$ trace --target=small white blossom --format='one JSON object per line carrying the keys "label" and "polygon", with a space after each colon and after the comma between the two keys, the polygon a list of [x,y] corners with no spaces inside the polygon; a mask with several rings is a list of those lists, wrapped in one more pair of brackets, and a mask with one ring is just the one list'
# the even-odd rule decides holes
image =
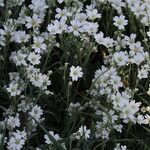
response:
{"label": "small white blossom", "polygon": [[24,65],[25,67],[27,65],[26,60],[27,55],[23,53],[22,52],[20,49],[19,51],[15,52],[17,51],[11,53],[10,59],[16,64],[16,66]]}
{"label": "small white blossom", "polygon": [[147,93],[150,97],[150,84],[147,92]]}
{"label": "small white blossom", "polygon": [[[49,134],[57,141],[61,139],[59,135],[58,134],[54,134],[54,132],[53,131],[49,131]],[[44,135],[46,145],[47,144],[52,144],[52,142],[49,138],[48,135]]]}
{"label": "small white blossom", "polygon": [[117,143],[116,148],[115,146],[114,150],[127,150],[127,146],[123,145],[120,145],[120,143]]}
{"label": "small white blossom", "polygon": [[20,123],[19,114],[18,115],[17,113],[15,117],[11,116],[8,117],[8,119],[6,119],[7,127],[11,129],[14,129],[16,127],[20,127]]}
{"label": "small white blossom", "polygon": [[40,64],[40,60],[41,56],[38,54],[34,54],[36,53],[32,52],[28,55],[28,59],[32,65],[36,65]]}
{"label": "small white blossom", "polygon": [[26,41],[27,43],[30,37],[28,33],[27,35],[25,31],[16,31],[12,33],[12,39],[10,40],[17,42],[17,43],[21,43],[24,42],[25,43]]}
{"label": "small white blossom", "polygon": [[60,3],[61,4],[64,0],[57,0],[59,4]]}
{"label": "small white blossom", "polygon": [[122,15],[118,16],[120,17],[116,16],[113,18],[114,22],[115,20],[114,25],[117,26],[120,30],[125,28],[123,27],[125,26],[128,24],[128,20],[125,19],[125,16]]}
{"label": "small white blossom", "polygon": [[41,53],[42,52],[43,54],[42,50],[46,50],[47,46],[44,42],[44,38],[39,36],[40,37],[35,37],[33,38],[34,42],[33,46],[32,47],[35,51],[37,53]]}
{"label": "small white blossom", "polygon": [[150,31],[148,31],[147,34],[150,38]]}
{"label": "small white blossom", "polygon": [[87,15],[89,19],[94,20],[98,18],[101,18],[101,14],[97,12],[99,11],[96,9],[91,10],[93,11],[87,11]]}
{"label": "small white blossom", "polygon": [[129,61],[127,52],[123,52],[122,51],[118,52],[115,52],[113,55],[113,59],[115,60],[116,64],[116,65],[121,66],[123,66],[127,64],[128,62]]}
{"label": "small white blossom", "polygon": [[72,134],[72,136],[71,137],[79,140],[81,138],[87,139],[91,137],[90,136],[91,131],[89,129],[88,130],[86,126],[81,126],[76,133]]}
{"label": "small white blossom", "polygon": [[138,78],[140,79],[149,77],[148,76],[148,70],[146,69],[142,69],[138,71]]}
{"label": "small white blossom", "polygon": [[26,22],[26,27],[29,29],[33,27],[34,28],[40,27],[38,26],[42,23],[42,19],[37,16],[39,15],[34,14],[32,17],[32,18],[28,16],[27,15],[26,20],[27,24]]}
{"label": "small white blossom", "polygon": [[21,90],[20,92],[18,83],[10,83],[8,88],[6,89],[10,94],[12,96],[16,96],[21,94]]}
{"label": "small white blossom", "polygon": [[51,35],[59,34],[63,32],[60,30],[60,26],[58,24],[57,25],[55,21],[54,24],[49,24],[47,28],[47,29]]}
{"label": "small white blossom", "polygon": [[14,135],[12,135],[7,143],[7,148],[10,150],[21,150],[23,147],[25,143],[27,134],[25,133],[27,132],[23,131],[22,132],[18,130],[17,131],[12,134]]}
{"label": "small white blossom", "polygon": [[3,7],[4,5],[4,0],[0,0],[0,6]]}
{"label": "small white blossom", "polygon": [[79,36],[81,32],[82,33],[84,31],[82,27],[82,23],[78,20],[73,20],[69,23],[72,25],[68,27],[69,32],[74,32],[72,33],[76,36]]}
{"label": "small white blossom", "polygon": [[79,79],[77,78],[81,78],[83,75],[82,68],[78,66],[76,67],[72,66],[70,69],[70,77],[71,77],[73,81],[77,81]]}
{"label": "small white blossom", "polygon": [[71,15],[66,8],[62,9],[62,10],[59,8],[56,9],[57,15],[56,13],[55,18],[60,19],[66,21],[68,16],[72,16]]}
{"label": "small white blossom", "polygon": [[[32,108],[31,112],[28,113],[35,119],[35,120],[39,122],[41,118],[42,114],[43,116],[43,111],[40,106],[36,105]],[[33,119],[33,121],[34,121],[34,120]]]}

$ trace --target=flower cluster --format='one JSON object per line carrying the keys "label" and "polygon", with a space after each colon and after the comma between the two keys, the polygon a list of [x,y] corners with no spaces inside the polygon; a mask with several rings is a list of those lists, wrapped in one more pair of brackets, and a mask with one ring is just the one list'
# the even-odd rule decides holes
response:
{"label": "flower cluster", "polygon": [[[0,0],[0,100],[1,98],[0,112],[1,116],[0,121],[0,149],[16,150],[27,149],[34,149],[38,150],[47,149],[98,149],[103,149],[112,150],[112,143],[114,150],[120,150],[133,149],[137,139],[139,145],[139,149],[146,148],[150,145],[147,141],[141,142],[142,137],[133,128],[140,128],[146,137],[150,123],[150,108],[149,104],[150,94],[150,83],[149,79],[150,71],[150,0],[94,0],[90,1],[86,0],[83,2],[79,0],[31,0],[27,1],[23,0]],[[128,141],[133,141],[133,145],[128,143]]]}

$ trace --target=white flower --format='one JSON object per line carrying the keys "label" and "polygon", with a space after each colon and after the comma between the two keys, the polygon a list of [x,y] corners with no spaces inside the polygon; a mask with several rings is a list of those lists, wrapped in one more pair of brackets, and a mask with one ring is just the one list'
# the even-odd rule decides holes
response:
{"label": "white flower", "polygon": [[106,127],[104,128],[102,128],[102,124],[103,126],[102,122],[98,122],[97,120],[96,125],[96,130],[95,134],[96,138],[102,137],[100,138],[105,139],[109,139],[110,129]]}
{"label": "white flower", "polygon": [[99,33],[94,35],[94,37],[97,43],[107,46],[107,40],[108,39],[104,38],[104,33],[102,32]]}
{"label": "white flower", "polygon": [[104,128],[102,131],[102,136],[101,134],[102,139],[109,139],[109,135],[110,131]]}
{"label": "white flower", "polygon": [[121,66],[122,66],[126,65],[129,60],[128,57],[127,52],[119,51],[121,52],[116,52],[113,54],[113,58],[116,63],[116,65]]}
{"label": "white flower", "polygon": [[118,88],[123,86],[123,83],[121,81],[121,77],[120,76],[112,75],[110,81],[111,86],[112,85],[115,90],[118,90]]}
{"label": "white flower", "polygon": [[114,129],[116,129],[116,131],[120,132],[121,134],[123,126],[122,124],[116,125],[118,124],[114,125]]}
{"label": "white flower", "polygon": [[91,22],[87,22],[86,19],[88,18],[87,14],[83,13],[77,13],[75,16],[75,20],[77,20],[81,22],[82,24],[86,23],[84,24],[88,23],[92,23]]}
{"label": "white flower", "polygon": [[97,9],[93,9],[92,11],[87,11],[87,15],[89,19],[94,20],[98,18],[101,18],[101,14],[99,14]]}
{"label": "white flower", "polygon": [[123,145],[120,145],[120,143],[117,143],[116,148],[115,146],[114,150],[127,150],[127,146]]}
{"label": "white flower", "polygon": [[35,51],[37,53],[41,53],[41,50],[46,50],[47,45],[44,43],[42,42],[44,42],[44,38],[39,36],[40,37],[35,37],[33,38],[34,42],[33,46],[32,47]]}
{"label": "white flower", "polygon": [[146,123],[144,124],[149,124],[150,127],[150,115],[146,114],[145,117],[145,118]]}
{"label": "white flower", "polygon": [[79,78],[83,76],[82,68],[78,66],[76,67],[72,66],[70,69],[70,77],[71,77],[73,81],[77,81],[78,79]]}
{"label": "white flower", "polygon": [[37,70],[30,70],[31,69],[33,68],[31,66],[30,68],[28,71],[30,72],[31,71],[30,75],[28,76],[30,80],[30,83],[31,81],[33,85],[42,89],[43,90],[47,89],[47,86],[51,85],[51,81],[50,81],[48,76],[44,74],[38,73]]}
{"label": "white flower", "polygon": [[60,3],[61,4],[64,0],[57,0],[59,4]]}
{"label": "white flower", "polygon": [[25,131],[21,131],[23,132],[16,130],[18,131],[14,132],[7,143],[7,148],[10,150],[21,150],[23,147],[25,143],[26,137],[27,135]]}
{"label": "white flower", "polygon": [[73,20],[69,23],[72,25],[68,27],[69,31],[70,32],[74,32],[72,33],[76,36],[80,35],[81,32],[83,32],[82,23],[78,20]]}
{"label": "white flower", "polygon": [[33,108],[33,103],[31,102],[29,103],[28,101],[22,100],[20,104],[18,106],[18,111],[21,111],[26,112],[31,109],[32,106]]}
{"label": "white flower", "polygon": [[71,15],[66,8],[62,9],[62,10],[59,8],[56,9],[57,15],[56,13],[55,18],[60,19],[66,21],[67,20],[67,16],[71,16]]}
{"label": "white flower", "polygon": [[85,31],[86,32],[87,32],[91,35],[93,35],[97,32],[98,28],[99,27],[97,23],[93,23],[89,22],[90,23],[86,23],[83,27]]}
{"label": "white flower", "polygon": [[62,33],[61,29],[60,31],[60,26],[54,22],[54,24],[49,24],[47,28],[47,29],[51,35],[53,35]]}
{"label": "white flower", "polygon": [[16,31],[12,33],[12,37],[11,40],[17,42],[18,43],[27,42],[28,41],[30,37],[28,33],[27,35],[25,31]]}
{"label": "white flower", "polygon": [[13,129],[16,127],[20,127],[20,123],[19,114],[15,114],[17,115],[14,117],[9,116],[7,120],[6,118],[6,121],[8,128]]}
{"label": "white flower", "polygon": [[129,52],[130,55],[132,56],[136,54],[138,53],[136,52],[140,53],[138,52],[143,53],[143,49],[145,49],[141,46],[141,42],[135,42],[137,43],[130,44],[129,48],[131,49]]}
{"label": "white flower", "polygon": [[0,6],[3,7],[4,5],[4,0],[0,0]]}
{"label": "white flower", "polygon": [[22,5],[22,3],[26,0],[15,0],[15,3],[13,0],[11,3],[12,6],[18,6],[16,5],[20,6]]}
{"label": "white flower", "polygon": [[40,79],[41,85],[41,87],[43,90],[47,89],[47,86],[51,85],[51,81],[50,81],[48,76],[44,74],[43,74]]}
{"label": "white flower", "polygon": [[25,62],[26,54],[18,54],[18,55],[14,57],[14,58],[16,62],[16,66],[22,65],[20,64],[26,65],[26,60]]}
{"label": "white flower", "polygon": [[[43,111],[40,106],[36,105],[32,108],[31,112],[28,113],[35,119],[35,120],[39,122],[41,118],[42,114],[43,116]],[[32,119],[32,118],[31,117],[31,119]],[[34,123],[34,120],[33,121]]]}
{"label": "white flower", "polygon": [[109,119],[108,116],[106,113],[103,113],[103,123],[106,124],[109,122],[113,123],[119,118],[117,117],[119,116],[115,115],[115,111],[114,110],[110,110],[108,113],[109,115]]}
{"label": "white flower", "polygon": [[150,97],[150,85],[149,88],[147,92],[147,93]]}
{"label": "white flower", "polygon": [[6,41],[6,39],[2,34],[0,37],[0,45],[5,46],[6,44],[5,45]]}
{"label": "white flower", "polygon": [[36,65],[36,64],[40,64],[40,60],[41,56],[38,54],[33,53],[35,52],[31,52],[28,56],[28,60],[29,60],[31,64]]}
{"label": "white flower", "polygon": [[43,16],[43,14],[46,12],[44,11],[48,8],[48,4],[47,6],[45,0],[40,1],[42,0],[32,0],[32,4],[29,5],[30,10],[31,9],[36,13]]}
{"label": "white flower", "polygon": [[81,103],[78,102],[74,103],[70,103],[70,104],[67,110],[68,110],[70,116],[72,116],[72,114],[73,114],[75,110],[82,110],[84,108],[79,104]]}
{"label": "white flower", "polygon": [[31,79],[35,74],[40,72],[40,70],[36,68],[33,67],[35,66],[30,65],[26,68],[27,76],[27,77]]}
{"label": "white flower", "polygon": [[20,13],[19,14],[18,21],[17,19],[18,23],[23,24],[25,24],[26,18],[26,11],[27,9],[24,5],[21,9]]}
{"label": "white flower", "polygon": [[7,148],[10,150],[21,150],[22,149],[24,144],[25,144],[25,142],[22,138],[21,140],[20,137],[11,137],[8,142],[7,144],[8,144]]}
{"label": "white flower", "polygon": [[114,25],[117,26],[120,30],[125,28],[123,27],[128,24],[128,20],[125,20],[125,16],[122,15],[118,16],[120,17],[116,16],[113,18],[114,22],[115,20]]}
{"label": "white flower", "polygon": [[146,124],[146,121],[143,115],[138,115],[137,118],[137,123],[140,124]]}
{"label": "white flower", "polygon": [[7,20],[7,22],[3,25],[4,29],[5,30],[1,29],[0,30],[0,34],[5,35],[10,34],[16,30],[16,21],[14,19],[11,19]]}
{"label": "white flower", "polygon": [[150,38],[150,31],[148,31],[147,34]]}
{"label": "white flower", "polygon": [[149,26],[150,24],[150,19],[149,15],[145,15],[142,19],[141,21],[145,26]]}
{"label": "white flower", "polygon": [[6,90],[12,95],[10,96],[15,96],[20,95],[21,91],[20,92],[18,83],[10,83],[8,88]]}
{"label": "white flower", "polygon": [[147,69],[142,69],[138,71],[138,77],[139,79],[146,78],[148,77],[148,73]]}
{"label": "white flower", "polygon": [[81,126],[78,131],[80,134],[80,136],[84,136],[85,140],[86,139],[90,138],[90,133],[92,132],[88,129],[87,128],[86,126]]}
{"label": "white flower", "polygon": [[145,12],[144,8],[145,10],[145,5],[141,5],[140,1],[138,1],[133,4],[135,5],[131,7],[131,9],[134,13],[136,16],[136,17],[140,17],[140,15],[144,15],[144,10]]}
{"label": "white flower", "polygon": [[27,64],[25,60],[25,58],[28,56],[25,54],[23,54],[20,50],[16,52],[12,52],[11,55],[10,59],[14,61],[13,62],[17,65],[16,66],[24,65],[25,67]]}
{"label": "white flower", "polygon": [[145,53],[138,53],[138,52],[132,57],[134,58],[130,58],[130,62],[132,63],[136,63],[134,64],[140,65],[141,62],[145,60]]}
{"label": "white flower", "polygon": [[40,27],[38,26],[42,23],[42,19],[37,16],[39,15],[34,14],[31,19],[31,17],[26,17],[27,24],[26,22],[26,27],[29,29],[33,27],[33,28]]}
{"label": "white flower", "polygon": [[134,123],[136,123],[136,119],[135,115],[137,111],[138,113],[139,108],[141,104],[142,103],[135,103],[135,101],[130,101],[132,102],[126,101],[126,104],[122,105],[122,103],[118,104],[123,106],[118,106],[121,108],[119,108],[121,112],[120,114],[120,118],[124,119],[123,120],[123,122],[128,123],[129,121],[129,120],[133,122]]}
{"label": "white flower", "polygon": [[71,137],[79,140],[81,138],[87,139],[91,137],[90,136],[91,131],[89,129],[88,130],[86,126],[81,126],[76,133],[73,133]]}
{"label": "white flower", "polygon": [[58,29],[59,28],[57,32],[57,33],[61,34],[63,31],[67,31],[67,27],[68,27],[66,23],[66,21],[61,19],[60,21],[56,20],[54,21],[54,25],[57,25]]}
{"label": "white flower", "polygon": [[98,0],[102,3],[106,3],[108,1],[106,0]]}
{"label": "white flower", "polygon": [[[53,131],[49,131],[49,134],[57,141],[61,139],[59,135],[58,134],[54,134],[54,132]],[[46,139],[45,143],[48,144],[52,144],[52,142],[49,138],[48,135],[44,135],[45,141]]]}
{"label": "white flower", "polygon": [[126,5],[124,1],[123,3],[122,0],[108,0],[111,4],[118,12],[120,14],[122,11],[122,7],[124,7]]}
{"label": "white flower", "polygon": [[[132,44],[135,44],[135,40],[137,35],[132,33],[130,36],[131,37],[125,36],[124,39],[126,44],[130,46],[130,44],[132,48]],[[138,45],[139,45],[139,44],[138,43]]]}

